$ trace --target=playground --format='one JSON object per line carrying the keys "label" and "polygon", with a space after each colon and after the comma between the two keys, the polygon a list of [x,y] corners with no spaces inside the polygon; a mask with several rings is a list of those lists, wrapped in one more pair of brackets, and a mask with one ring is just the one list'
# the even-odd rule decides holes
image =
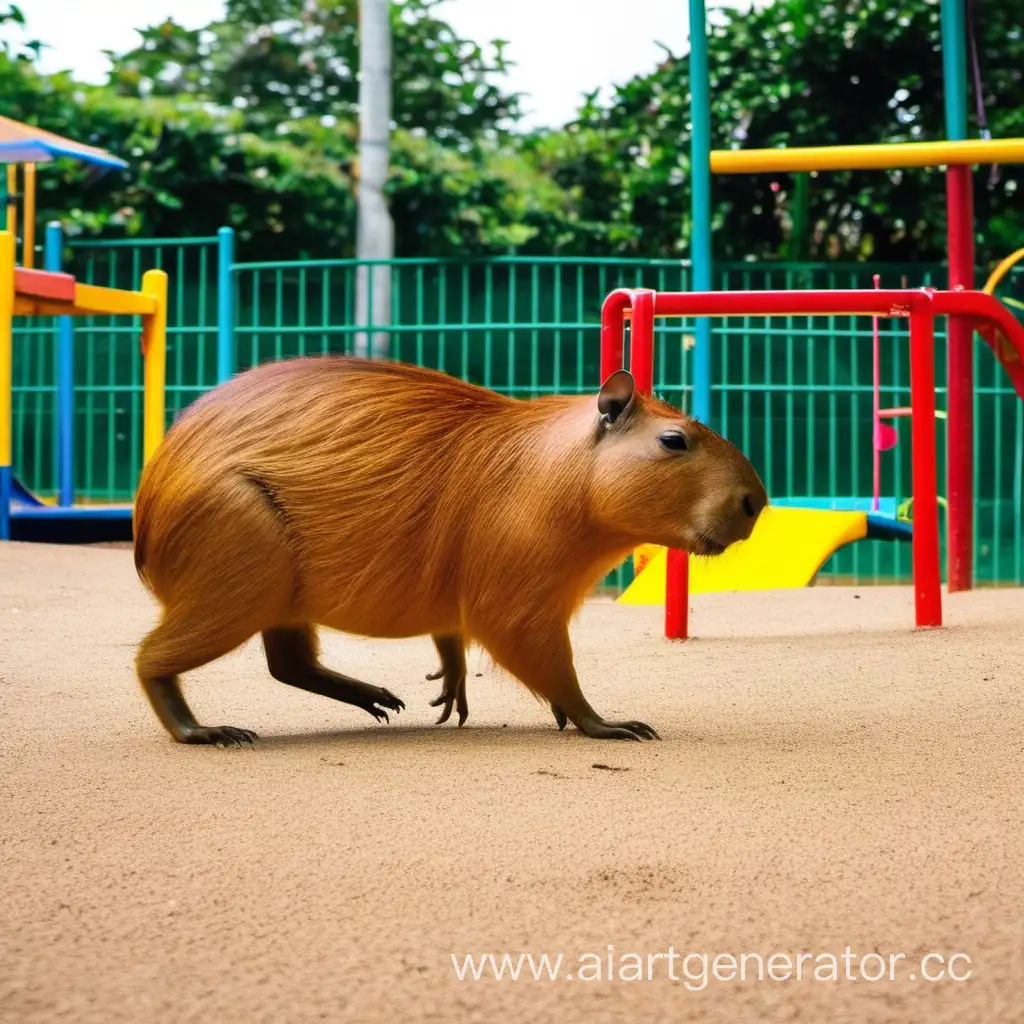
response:
{"label": "playground", "polygon": [[[1020,778],[1024,616],[1024,246],[978,266],[974,193],[979,168],[1024,164],[1024,138],[969,138],[963,106],[964,46],[944,23],[947,137],[885,144],[712,148],[705,28],[693,32],[690,247],[686,260],[573,256],[251,259],[234,227],[216,223],[197,237],[75,238],[59,220],[36,225],[37,180],[56,159],[131,174],[131,160],[26,123],[0,117],[0,212],[0,846],[0,1023],[250,1020],[701,1021],[771,1020],[1024,1020]],[[573,668],[602,718],[649,730],[590,732],[470,644],[462,670],[469,720],[438,719],[438,633],[371,622],[367,632],[322,629],[322,663],[353,680],[300,663],[300,681],[283,676],[257,635],[193,667],[143,673],[135,655],[162,612],[143,579],[139,482],[190,403],[253,367],[298,357],[356,352],[382,334],[393,359],[468,380],[505,396],[593,395],[602,431],[623,414],[603,389],[628,369],[630,408],[661,397],[728,438],[763,480],[764,511],[743,491],[744,539],[637,543],[594,585],[569,625]],[[917,167],[944,176],[946,257],[940,266],[713,260],[711,193],[723,177],[775,182],[796,174],[801,195],[836,172],[899,175]],[[232,541],[247,555],[267,522],[220,504],[208,478],[201,496],[221,519],[217,546],[180,541],[185,504],[172,504],[176,581],[216,576],[197,637],[264,567],[277,583],[302,559],[204,571]],[[389,551],[412,559],[409,524],[426,537],[434,519],[398,516],[375,467],[384,539],[347,552],[369,608]],[[393,620],[416,620],[417,573],[444,577],[428,611],[466,584],[442,557],[408,571]],[[303,519],[255,469],[240,478],[259,491],[289,558]],[[377,722],[338,691],[383,686],[405,704]],[[301,476],[309,447],[275,463],[278,483]],[[313,623],[286,604],[262,636]],[[199,722],[237,724],[207,729],[173,708],[177,676]],[[459,645],[471,634],[473,600],[457,594]],[[499,491],[472,477],[464,491],[484,510]],[[568,546],[555,543],[545,570],[557,575]],[[296,490],[330,495],[319,475]],[[370,280],[368,309],[355,295]]]}

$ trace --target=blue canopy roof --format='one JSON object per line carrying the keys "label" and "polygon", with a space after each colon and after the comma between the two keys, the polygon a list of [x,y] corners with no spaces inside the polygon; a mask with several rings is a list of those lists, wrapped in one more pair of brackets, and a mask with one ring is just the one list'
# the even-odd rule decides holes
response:
{"label": "blue canopy roof", "polygon": [[37,127],[28,125],[0,116],[0,163],[43,163],[58,157],[69,157],[98,167],[124,169],[128,167],[128,163],[104,150],[68,139]]}

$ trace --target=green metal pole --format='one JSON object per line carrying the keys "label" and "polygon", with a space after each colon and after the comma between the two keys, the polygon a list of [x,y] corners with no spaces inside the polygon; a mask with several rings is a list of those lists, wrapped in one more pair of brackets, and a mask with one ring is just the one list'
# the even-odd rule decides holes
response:
{"label": "green metal pole", "polygon": [[[973,370],[974,330],[971,323],[959,317],[949,317],[947,349],[947,585],[950,592],[972,590],[974,551],[974,374]],[[942,0],[941,19],[946,135],[951,141],[967,138],[967,76],[965,0]],[[947,210],[948,282],[950,289],[974,288],[974,246],[973,169],[967,165],[950,167],[947,171]]]}
{"label": "green metal pole", "polygon": [[960,140],[967,138],[967,90],[966,25],[964,0],[942,0],[941,11],[941,37],[943,61],[944,95],[947,139]]}
{"label": "green metal pole", "polygon": [[[691,228],[690,251],[692,266],[691,289],[695,291],[710,291],[712,286],[711,240],[710,109],[705,0],[689,0],[690,35],[691,137]],[[711,424],[711,320],[701,316],[696,322],[696,339],[693,360],[693,392],[690,413],[704,423]]]}

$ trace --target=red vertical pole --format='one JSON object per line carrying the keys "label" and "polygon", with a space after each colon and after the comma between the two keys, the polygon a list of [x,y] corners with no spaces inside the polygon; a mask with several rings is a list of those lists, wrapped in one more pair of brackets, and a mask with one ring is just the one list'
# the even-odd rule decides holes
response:
{"label": "red vertical pole", "polygon": [[[654,317],[656,305],[656,292],[638,289],[633,295],[630,341],[630,368],[640,393],[650,394],[653,390],[654,366]],[[686,639],[688,634],[688,556],[685,551],[670,549],[667,554],[665,606],[665,636],[670,639]]]}
{"label": "red vertical pole", "polygon": [[655,295],[654,291],[637,289],[633,294],[630,334],[630,370],[635,380],[637,388],[642,394],[651,394],[653,390],[653,366]]}
{"label": "red vertical pole", "polygon": [[603,303],[600,342],[600,384],[604,382],[615,370],[622,368],[624,345],[624,309],[629,303],[628,292],[616,291],[609,294]]}
{"label": "red vertical pole", "polygon": [[912,440],[913,531],[912,550],[915,602],[915,621],[918,629],[942,626],[940,554],[938,527],[937,474],[937,455],[935,429],[934,310],[928,300],[914,305],[910,325]]}
{"label": "red vertical pole", "polygon": [[667,553],[666,578],[665,633],[667,639],[688,639],[688,552],[670,548]]}
{"label": "red vertical pole", "polygon": [[[973,373],[973,324],[965,318],[952,315],[948,319],[947,486],[948,498],[947,583],[948,591],[970,590],[973,585],[973,456],[974,436],[973,413],[974,386]],[[947,171],[947,222],[950,290],[974,288],[974,229],[972,168],[968,165],[949,167]]]}

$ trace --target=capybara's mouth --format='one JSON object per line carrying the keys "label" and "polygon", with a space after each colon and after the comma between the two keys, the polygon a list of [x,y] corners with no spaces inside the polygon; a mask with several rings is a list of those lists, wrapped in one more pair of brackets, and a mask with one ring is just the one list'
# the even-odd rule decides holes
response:
{"label": "capybara's mouth", "polygon": [[713,538],[702,536],[697,536],[691,546],[691,553],[703,556],[716,556],[722,554],[726,549],[727,545],[721,543]]}

